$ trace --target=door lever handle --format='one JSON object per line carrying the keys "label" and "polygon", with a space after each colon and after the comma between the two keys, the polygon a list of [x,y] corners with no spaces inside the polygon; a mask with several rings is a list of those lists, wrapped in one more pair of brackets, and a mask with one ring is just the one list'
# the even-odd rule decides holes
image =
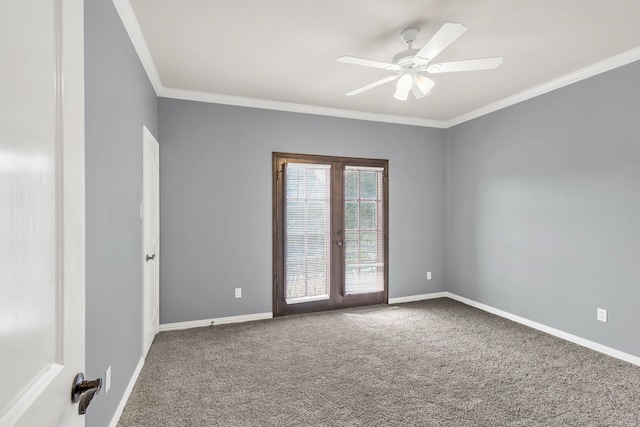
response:
{"label": "door lever handle", "polygon": [[72,404],[79,402],[78,414],[85,415],[87,409],[95,394],[100,392],[102,385],[102,379],[98,378],[94,380],[85,380],[84,374],[80,373],[76,375],[72,386],[71,397]]}
{"label": "door lever handle", "polygon": [[146,262],[147,262],[154,259],[156,255],[156,254],[151,255],[151,256],[147,254],[146,257]]}

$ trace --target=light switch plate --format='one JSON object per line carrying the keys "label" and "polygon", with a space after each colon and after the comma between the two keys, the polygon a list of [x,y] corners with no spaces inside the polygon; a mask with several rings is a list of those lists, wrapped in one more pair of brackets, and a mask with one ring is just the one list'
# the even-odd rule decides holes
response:
{"label": "light switch plate", "polygon": [[597,308],[597,320],[603,322],[607,322],[607,309]]}
{"label": "light switch plate", "polygon": [[109,366],[106,371],[105,374],[105,379],[104,390],[105,394],[108,393],[109,390],[111,385],[111,366]]}

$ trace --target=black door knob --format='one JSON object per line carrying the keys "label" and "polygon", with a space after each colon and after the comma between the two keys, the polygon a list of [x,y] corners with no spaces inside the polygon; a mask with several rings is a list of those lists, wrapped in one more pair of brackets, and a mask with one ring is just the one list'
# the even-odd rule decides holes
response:
{"label": "black door knob", "polygon": [[82,415],[85,414],[87,409],[95,394],[100,392],[102,385],[102,379],[98,378],[94,380],[85,380],[84,374],[80,373],[75,376],[72,386],[71,397],[72,404],[79,401],[78,413]]}

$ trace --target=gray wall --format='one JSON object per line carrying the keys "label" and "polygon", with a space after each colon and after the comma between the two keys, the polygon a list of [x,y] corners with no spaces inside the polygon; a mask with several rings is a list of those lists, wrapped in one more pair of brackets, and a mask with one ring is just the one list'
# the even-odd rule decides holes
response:
{"label": "gray wall", "polygon": [[[640,61],[591,78],[447,130],[447,249],[446,288],[451,292],[640,357],[640,336],[636,333],[640,320],[640,117]],[[607,324],[596,321],[596,307],[609,309],[609,320]]]}
{"label": "gray wall", "polygon": [[93,401],[86,416],[88,427],[107,426],[111,419],[142,353],[142,289],[141,246],[142,234],[139,206],[141,201],[142,129],[143,123],[157,136],[157,99],[113,5],[112,0],[94,0],[85,2],[86,165],[86,372],[89,378],[103,377],[108,366],[112,365],[112,386],[108,394],[101,393]]}
{"label": "gray wall", "polygon": [[[161,324],[272,311],[272,207],[271,156],[273,151],[389,159],[390,223],[389,297],[407,296],[444,290],[445,163],[444,130],[236,107],[160,98],[159,103],[159,121],[161,210],[160,306]],[[234,287],[242,287],[242,299],[234,299]],[[428,282],[425,275],[428,270],[433,271],[433,279]]]}

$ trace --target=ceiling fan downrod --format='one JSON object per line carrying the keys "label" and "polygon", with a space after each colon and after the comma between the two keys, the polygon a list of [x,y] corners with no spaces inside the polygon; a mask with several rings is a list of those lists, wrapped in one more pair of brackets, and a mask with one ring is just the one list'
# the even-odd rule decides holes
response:
{"label": "ceiling fan downrod", "polygon": [[416,38],[419,32],[419,29],[414,27],[408,27],[401,32],[401,36],[403,40],[407,43],[409,51],[410,50],[412,49],[412,45]]}

